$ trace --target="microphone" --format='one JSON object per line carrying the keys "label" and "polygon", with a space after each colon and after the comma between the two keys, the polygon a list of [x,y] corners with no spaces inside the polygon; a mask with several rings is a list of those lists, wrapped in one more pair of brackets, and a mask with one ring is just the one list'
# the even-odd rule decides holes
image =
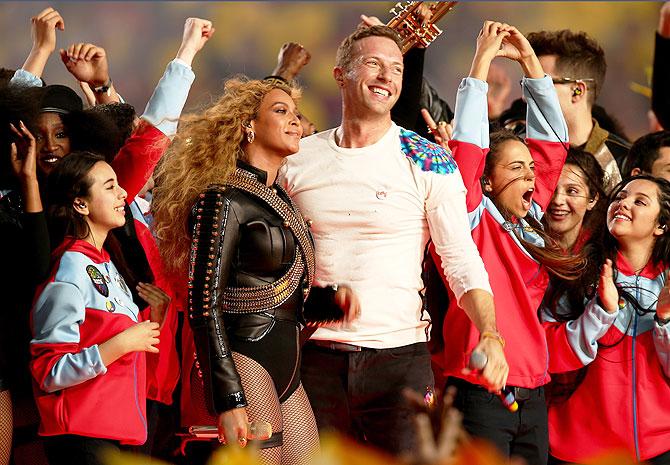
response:
{"label": "microphone", "polygon": [[[270,438],[273,433],[271,424],[266,421],[253,421],[248,424],[247,435],[247,440],[266,440]],[[218,428],[213,425],[203,425],[201,426],[190,426],[188,430],[191,435],[197,438],[210,439],[218,439]]]}
{"label": "microphone", "polygon": [[[497,394],[497,395],[505,407],[512,413],[518,410],[519,406],[515,399],[513,392],[505,387]],[[487,354],[479,351],[473,351],[470,357],[469,364],[469,369],[480,371],[484,369],[488,362]]]}

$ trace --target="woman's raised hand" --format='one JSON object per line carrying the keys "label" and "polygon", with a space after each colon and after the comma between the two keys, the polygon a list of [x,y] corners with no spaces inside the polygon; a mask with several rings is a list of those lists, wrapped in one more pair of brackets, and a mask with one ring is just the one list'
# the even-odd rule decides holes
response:
{"label": "woman's raised hand", "polygon": [[606,259],[606,260],[602,267],[598,287],[598,296],[605,310],[609,313],[614,313],[618,310],[619,294],[613,279],[613,268],[611,259]]}

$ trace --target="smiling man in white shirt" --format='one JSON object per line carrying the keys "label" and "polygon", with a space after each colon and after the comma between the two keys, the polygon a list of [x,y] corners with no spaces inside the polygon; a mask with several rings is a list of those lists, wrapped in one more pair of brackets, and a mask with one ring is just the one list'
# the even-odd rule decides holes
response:
{"label": "smiling man in white shirt", "polygon": [[402,89],[403,59],[397,34],[385,25],[359,29],[344,40],[338,49],[334,76],[342,94],[342,125],[302,140],[300,153],[288,158],[281,180],[305,217],[313,221],[312,231],[316,244],[316,281],[322,285],[336,283],[349,285],[360,299],[361,317],[348,324],[339,323],[319,328],[304,347],[302,378],[321,430],[334,429],[398,455],[416,446],[411,413],[401,394],[407,386],[422,394],[434,386],[427,341],[429,319],[422,306],[422,263],[427,242],[432,239],[450,285],[463,308],[483,336],[477,349],[487,354],[489,363],[481,374],[493,391],[503,386],[508,372],[502,348],[502,339],[497,333],[492,297],[487,274],[470,233],[463,180],[448,152],[393,123],[390,112]]}

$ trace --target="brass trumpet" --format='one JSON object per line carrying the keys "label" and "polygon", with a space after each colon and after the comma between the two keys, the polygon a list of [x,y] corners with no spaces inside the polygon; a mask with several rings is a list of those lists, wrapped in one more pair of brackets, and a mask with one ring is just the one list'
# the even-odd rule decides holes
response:
{"label": "brass trumpet", "polygon": [[386,25],[392,28],[400,35],[402,42],[401,52],[404,54],[413,47],[417,45],[426,47],[436,39],[443,31],[438,28],[435,23],[439,20],[447,13],[453,9],[458,1],[440,2],[430,2],[429,7],[432,14],[430,20],[423,24],[418,14],[419,7],[425,2],[419,1],[398,2],[389,12],[395,16]]}

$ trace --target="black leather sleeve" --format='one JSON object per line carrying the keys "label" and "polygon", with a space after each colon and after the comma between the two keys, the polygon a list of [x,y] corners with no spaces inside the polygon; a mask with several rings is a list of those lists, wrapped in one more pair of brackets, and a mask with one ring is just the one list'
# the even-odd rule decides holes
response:
{"label": "black leather sleeve", "polygon": [[424,60],[426,49],[414,47],[407,52],[404,57],[404,68],[402,89],[398,99],[391,111],[392,120],[398,125],[410,130],[416,131],[415,127],[419,118],[422,118],[420,114],[420,102],[424,64]]}
{"label": "black leather sleeve", "polygon": [[344,311],[334,302],[335,292],[333,288],[329,287],[324,288],[315,286],[310,290],[310,294],[304,305],[303,314],[306,322],[324,322],[341,320],[344,316]]}
{"label": "black leather sleeve", "polygon": [[656,31],[653,71],[652,80],[652,109],[662,127],[666,130],[670,130],[670,38],[664,38]]}
{"label": "black leather sleeve", "polygon": [[212,414],[218,414],[222,412],[247,405],[240,378],[233,361],[221,310],[222,294],[225,288],[234,255],[237,250],[240,225],[234,210],[230,192],[222,187],[211,189],[200,195],[192,211],[192,239],[189,269],[189,291],[188,314],[204,384],[206,404]]}

